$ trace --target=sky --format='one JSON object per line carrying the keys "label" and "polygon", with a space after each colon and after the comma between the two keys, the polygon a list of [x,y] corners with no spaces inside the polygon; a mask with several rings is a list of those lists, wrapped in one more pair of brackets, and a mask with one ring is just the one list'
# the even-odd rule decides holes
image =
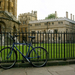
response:
{"label": "sky", "polygon": [[57,12],[57,16],[60,17],[66,17],[66,10],[68,12],[68,16],[70,20],[70,14],[75,15],[75,0],[17,0],[17,4],[18,2],[17,7],[17,17],[19,14],[26,13],[30,12],[30,14],[32,10],[35,11],[37,11],[37,18],[38,20],[45,19],[45,17],[46,17],[50,14],[55,13],[56,10]]}

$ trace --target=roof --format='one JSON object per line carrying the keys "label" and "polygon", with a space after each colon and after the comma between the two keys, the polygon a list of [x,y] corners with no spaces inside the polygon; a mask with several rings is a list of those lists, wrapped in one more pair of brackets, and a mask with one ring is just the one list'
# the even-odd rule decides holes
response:
{"label": "roof", "polygon": [[72,20],[64,17],[65,18],[60,18],[50,19],[38,20],[33,21],[29,21],[30,24],[35,23],[36,23],[49,22],[60,21],[64,21],[64,20],[75,24],[75,21]]}

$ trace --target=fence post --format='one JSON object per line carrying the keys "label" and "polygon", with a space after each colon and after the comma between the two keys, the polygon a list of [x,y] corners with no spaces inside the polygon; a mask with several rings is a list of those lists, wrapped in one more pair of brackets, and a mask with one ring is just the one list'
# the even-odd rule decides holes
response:
{"label": "fence post", "polygon": [[65,31],[64,34],[64,61],[66,61],[65,54]]}

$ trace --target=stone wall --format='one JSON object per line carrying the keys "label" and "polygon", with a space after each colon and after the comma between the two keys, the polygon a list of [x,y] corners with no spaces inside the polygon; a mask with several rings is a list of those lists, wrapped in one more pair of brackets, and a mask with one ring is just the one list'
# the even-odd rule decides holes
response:
{"label": "stone wall", "polygon": [[11,32],[9,31],[13,32],[20,31],[18,30],[19,28],[19,23],[15,23],[17,22],[11,20],[11,21],[8,19],[0,19],[0,21],[1,31],[4,32],[4,31],[7,32]]}

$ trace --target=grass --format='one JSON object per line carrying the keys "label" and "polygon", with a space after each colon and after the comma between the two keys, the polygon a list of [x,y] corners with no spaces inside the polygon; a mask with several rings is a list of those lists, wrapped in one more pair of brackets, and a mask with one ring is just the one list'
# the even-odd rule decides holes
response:
{"label": "grass", "polygon": [[[34,47],[40,46],[43,47],[47,50],[48,54],[48,58],[49,60],[58,59],[64,59],[65,56],[66,59],[73,58],[75,57],[75,44],[70,43],[72,44],[68,43],[70,44],[65,44],[65,46],[64,48],[64,44],[33,44],[33,48]],[[22,45],[18,46],[17,44],[17,47],[25,56],[27,52],[29,47],[25,45],[21,46]],[[18,60],[22,60],[23,58],[21,54],[15,49],[17,52]],[[0,46],[0,49],[4,48],[4,46]],[[13,54],[14,55],[10,58],[15,58],[13,56],[15,55]],[[7,52],[6,50],[5,54]],[[2,55],[4,55],[3,52]],[[5,47],[6,47],[6,46],[5,45]]]}

